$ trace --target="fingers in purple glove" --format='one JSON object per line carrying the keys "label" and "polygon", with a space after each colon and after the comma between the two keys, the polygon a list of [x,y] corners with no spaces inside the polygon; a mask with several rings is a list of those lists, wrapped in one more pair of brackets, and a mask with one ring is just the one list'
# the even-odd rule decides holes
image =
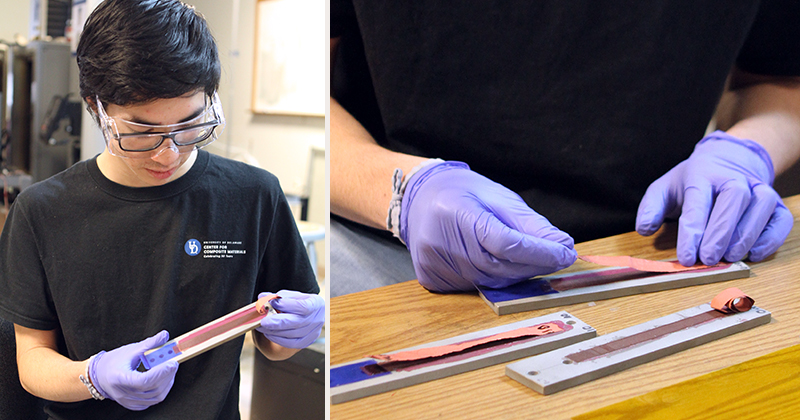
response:
{"label": "fingers in purple glove", "polygon": [[499,221],[512,229],[524,234],[537,238],[558,243],[568,248],[574,248],[574,240],[571,236],[552,225],[545,217],[535,212],[521,200],[506,203],[502,206],[493,206],[490,211],[496,216]]}
{"label": "fingers in purple glove", "polygon": [[139,391],[121,399],[119,403],[129,409],[139,411],[164,401],[174,384],[174,379],[179,366],[178,362],[174,361],[169,361],[159,365],[152,369],[146,372],[132,375],[131,381],[129,386],[137,388]]}
{"label": "fingers in purple glove", "polygon": [[320,336],[321,329],[324,324],[324,315],[325,309],[324,300],[318,295],[286,290],[282,290],[277,293],[281,298],[273,302],[273,307],[281,313],[265,317],[261,322],[261,326],[257,330],[271,341],[284,347],[293,348],[305,348]]}
{"label": "fingers in purple glove", "polygon": [[740,260],[750,250],[751,260],[762,258],[776,250],[784,240],[792,223],[791,216],[774,205],[777,195],[769,186],[774,178],[774,171],[769,154],[762,146],[750,140],[738,138],[717,130],[703,138],[697,145],[691,156],[651,184],[641,202],[637,216],[636,230],[645,236],[654,233],[666,217],[670,217],[680,208],[677,255],[682,265],[692,265],[699,259],[706,264],[714,264],[724,258],[730,261]]}
{"label": "fingers in purple glove", "polygon": [[299,325],[293,320],[284,321],[282,320],[267,320],[265,319],[260,330],[269,340],[285,347],[294,348],[302,348],[307,346],[314,342],[321,334],[321,325],[313,323]]}
{"label": "fingers in purple glove", "polygon": [[[479,270],[490,272],[503,272],[509,277],[532,277],[536,275],[554,272],[572,265],[577,257],[575,250],[560,243],[528,235],[508,227],[490,213],[484,213],[479,216],[474,228],[477,239],[482,248],[490,254],[492,258],[471,258]],[[482,252],[475,249],[467,248],[471,252]]]}
{"label": "fingers in purple glove", "polygon": [[145,349],[142,351],[144,351],[161,346],[162,345],[169,341],[169,331],[163,330],[157,334],[135,344]]}
{"label": "fingers in purple glove", "polygon": [[291,314],[279,314],[266,317],[261,322],[261,327],[257,330],[266,336],[269,340],[284,347],[291,348],[302,348],[306,347],[315,341],[320,335],[323,322],[313,321]]}
{"label": "fingers in purple glove", "polygon": [[782,245],[792,228],[794,217],[780,200],[766,227],[750,250],[750,260],[756,262],[760,261],[772,254]]}
{"label": "fingers in purple glove", "polygon": [[713,206],[699,249],[699,258],[705,265],[713,265],[719,262],[728,248],[735,230],[751,201],[751,192],[748,183],[731,180],[718,187],[718,192],[714,201]]}
{"label": "fingers in purple glove", "polygon": [[711,210],[713,200],[711,194],[711,187],[705,187],[701,188],[695,187],[688,187],[684,194],[684,201],[679,222],[677,246],[677,254],[679,262],[685,266],[690,266],[695,264],[697,260],[698,251]]}
{"label": "fingers in purple glove", "polygon": [[278,336],[286,338],[301,338],[313,332],[321,326],[314,322],[311,323],[295,315],[287,314],[280,314],[264,318],[261,322],[261,327],[269,331],[271,336]]}
{"label": "fingers in purple glove", "polygon": [[[143,353],[147,351],[161,346],[169,341],[170,336],[168,331],[164,330],[155,335],[137,343],[132,344],[138,347],[137,351],[141,351]],[[134,370],[138,367],[140,363],[140,359],[132,359],[130,369]]]}
{"label": "fingers in purple glove", "polygon": [[299,298],[285,297],[281,296],[281,299],[278,299],[272,302],[272,307],[281,312],[304,316],[310,315],[321,308],[319,307],[325,307],[321,297],[317,296],[316,299],[312,298]]}
{"label": "fingers in purple glove", "polygon": [[[415,240],[429,245],[410,248],[420,284],[432,291],[444,292],[474,289],[475,285],[494,287],[503,287],[537,275],[552,273],[569,266],[578,258],[572,246],[574,242],[570,236],[560,231],[531,209],[516,194],[513,199],[501,201],[506,206],[493,206],[489,209],[484,201],[474,200],[445,200],[446,205],[438,205],[428,221],[439,220],[439,231],[418,230]],[[537,233],[557,240],[556,241],[534,236]],[[458,207],[450,207],[454,202],[460,202]],[[512,195],[503,188],[502,193]]]}
{"label": "fingers in purple glove", "polygon": [[138,365],[140,356],[146,351],[164,344],[169,340],[169,332],[163,331],[140,342],[129,344],[108,352],[100,352],[91,360],[89,368],[90,378],[100,393],[110,399],[131,410],[142,410],[163,401],[173,385],[178,366],[177,362],[173,361],[162,364],[146,372],[134,371]]}
{"label": "fingers in purple glove", "polygon": [[671,174],[670,173],[652,183],[648,188],[640,203],[637,213],[635,228],[640,235],[649,236],[655,233],[661,226],[668,215],[674,212],[678,205],[677,200],[679,195],[670,191],[670,185],[666,181]]}
{"label": "fingers in purple glove", "polygon": [[575,262],[574,241],[570,236],[556,228],[527,205],[520,196],[502,185],[471,171],[465,164],[457,162],[447,163],[432,165],[410,178],[403,198],[400,216],[400,234],[409,249],[420,284],[431,291],[448,292],[474,289],[476,285],[500,287],[518,282],[536,275],[554,272]]}
{"label": "fingers in purple glove", "polygon": [[756,241],[767,225],[777,205],[779,198],[776,192],[771,188],[764,184],[758,184],[753,187],[752,194],[749,205],[742,216],[730,240],[730,244],[723,257],[727,261],[738,261],[744,259]]}

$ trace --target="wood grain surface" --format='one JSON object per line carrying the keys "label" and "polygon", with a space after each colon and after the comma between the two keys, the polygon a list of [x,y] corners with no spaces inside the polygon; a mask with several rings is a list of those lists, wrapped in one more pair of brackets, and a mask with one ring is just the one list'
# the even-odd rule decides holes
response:
{"label": "wood grain surface", "polygon": [[[430,293],[413,281],[334,298],[330,301],[330,364],[334,365],[361,358],[368,354],[383,353],[563,310],[567,311],[597,329],[599,336],[710,301],[717,293],[728,287],[737,287],[754,298],[757,305],[772,312],[773,319],[771,323],[548,396],[541,395],[506,376],[502,364],[382,394],[331,406],[331,419],[426,419],[430,418],[565,419],[737,364],[800,343],[800,231],[796,226],[777,253],[765,261],[750,264],[752,277],[724,282],[501,316],[496,315],[475,293],[445,295]],[[675,258],[676,225],[670,223],[651,237],[643,237],[634,232],[575,245],[580,255],[629,255],[640,258],[659,259]],[[800,214],[800,195],[784,200],[794,215]],[[564,272],[589,270],[597,267],[579,260]],[[750,409],[759,410],[755,402]]]}
{"label": "wood grain surface", "polygon": [[791,419],[800,417],[800,344],[739,364],[664,388],[594,411],[580,415],[575,420],[619,420],[635,418],[643,420],[674,420],[685,419],[734,418],[738,420]]}

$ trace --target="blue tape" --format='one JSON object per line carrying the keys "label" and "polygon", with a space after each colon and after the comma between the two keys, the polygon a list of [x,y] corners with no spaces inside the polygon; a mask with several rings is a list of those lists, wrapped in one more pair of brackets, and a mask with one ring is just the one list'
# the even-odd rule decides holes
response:
{"label": "blue tape", "polygon": [[386,375],[391,373],[389,371],[377,374],[371,375],[365,372],[360,368],[364,366],[377,364],[377,362],[373,360],[365,361],[330,369],[330,386],[333,387],[357,382],[376,377]]}
{"label": "blue tape", "polygon": [[140,359],[145,368],[149,370],[156,366],[173,358],[183,353],[178,348],[176,343],[170,343],[148,354],[140,356]]}
{"label": "blue tape", "polygon": [[557,294],[559,292],[551,288],[550,284],[547,280],[541,279],[525,281],[504,288],[496,289],[492,289],[483,287],[479,287],[479,289],[486,299],[494,303],[499,302],[508,301],[551,294]]}

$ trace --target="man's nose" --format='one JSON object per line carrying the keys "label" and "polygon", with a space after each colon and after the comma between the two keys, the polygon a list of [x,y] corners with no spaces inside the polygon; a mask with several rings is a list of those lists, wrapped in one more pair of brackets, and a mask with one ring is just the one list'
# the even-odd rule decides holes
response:
{"label": "man's nose", "polygon": [[172,138],[168,137],[164,141],[161,148],[157,150],[155,154],[151,156],[151,159],[155,160],[161,163],[172,162],[180,156],[180,152],[177,146]]}

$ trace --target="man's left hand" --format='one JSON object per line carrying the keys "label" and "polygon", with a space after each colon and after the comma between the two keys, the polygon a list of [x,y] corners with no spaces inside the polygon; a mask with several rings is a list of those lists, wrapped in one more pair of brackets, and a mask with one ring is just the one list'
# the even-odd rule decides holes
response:
{"label": "man's left hand", "polygon": [[[277,294],[280,298],[271,301],[272,307],[280,313],[268,315],[261,322],[261,326],[256,329],[272,342],[288,348],[301,349],[313,343],[320,335],[325,316],[325,306],[324,299],[318,295],[286,290],[281,290]],[[269,295],[268,293],[260,293],[259,298]]]}
{"label": "man's left hand", "polygon": [[750,261],[760,261],[773,253],[782,245],[793,225],[793,217],[772,187],[774,172],[772,161],[765,149],[753,141],[739,139],[719,130],[701,139],[691,156],[650,185],[639,206],[635,229],[641,234],[647,236],[656,232],[666,218],[679,216],[677,254],[679,262],[686,266],[694,265],[698,258],[706,265],[716,264],[723,258],[728,261],[739,261],[749,254]]}

